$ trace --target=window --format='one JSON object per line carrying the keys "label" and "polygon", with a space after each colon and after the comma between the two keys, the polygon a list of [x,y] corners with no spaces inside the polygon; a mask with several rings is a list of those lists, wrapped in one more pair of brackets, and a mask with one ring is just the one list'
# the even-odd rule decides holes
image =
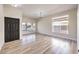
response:
{"label": "window", "polygon": [[31,31],[29,32],[35,31],[35,23],[29,23],[31,22],[25,23],[23,21],[22,26],[22,31]]}
{"label": "window", "polygon": [[22,23],[22,31],[26,31],[26,28],[27,24],[26,23]]}
{"label": "window", "polygon": [[31,26],[32,28],[32,24],[28,22],[26,28],[27,26],[27,31],[32,31]]}
{"label": "window", "polygon": [[53,18],[52,25],[52,32],[59,33],[68,34],[68,27],[69,23],[68,18],[70,16],[66,15],[64,16]]}
{"label": "window", "polygon": [[22,23],[22,31],[27,31],[31,30],[31,23]]}

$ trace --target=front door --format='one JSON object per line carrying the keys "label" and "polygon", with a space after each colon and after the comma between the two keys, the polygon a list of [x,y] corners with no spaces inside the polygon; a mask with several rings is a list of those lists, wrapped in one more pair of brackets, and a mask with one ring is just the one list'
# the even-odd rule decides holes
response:
{"label": "front door", "polygon": [[5,42],[7,42],[19,39],[19,33],[20,35],[19,30],[19,19],[7,17],[5,17]]}

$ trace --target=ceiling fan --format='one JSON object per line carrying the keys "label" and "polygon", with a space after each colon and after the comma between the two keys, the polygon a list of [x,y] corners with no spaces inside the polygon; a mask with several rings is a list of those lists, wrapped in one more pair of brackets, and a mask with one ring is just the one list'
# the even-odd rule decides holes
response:
{"label": "ceiling fan", "polygon": [[41,10],[39,13],[39,18],[42,18],[43,16],[43,12]]}

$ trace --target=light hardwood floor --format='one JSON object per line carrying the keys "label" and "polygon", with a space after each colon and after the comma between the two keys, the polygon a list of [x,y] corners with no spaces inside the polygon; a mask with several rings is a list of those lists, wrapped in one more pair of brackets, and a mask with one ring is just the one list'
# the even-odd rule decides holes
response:
{"label": "light hardwood floor", "polygon": [[0,53],[3,54],[76,54],[77,52],[77,46],[76,42],[69,40],[62,39],[50,37],[41,35],[37,35],[33,34],[31,35],[27,35],[22,37],[24,38],[21,40],[16,40],[11,42],[5,43]]}

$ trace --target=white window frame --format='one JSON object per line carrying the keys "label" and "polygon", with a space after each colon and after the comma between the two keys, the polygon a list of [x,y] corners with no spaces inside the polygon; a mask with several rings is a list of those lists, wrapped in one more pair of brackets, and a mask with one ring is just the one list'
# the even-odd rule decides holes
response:
{"label": "white window frame", "polygon": [[[64,16],[54,17],[54,18],[52,18],[53,21],[52,21],[52,32],[54,32],[54,33],[69,34],[68,26],[69,27],[69,21],[68,20],[69,19],[69,15],[64,15]],[[67,32],[61,30],[61,27],[62,25],[65,25],[65,26],[67,25]],[[59,26],[60,28],[59,31],[57,32],[54,30],[54,26]],[[66,24],[61,24],[65,22]],[[56,22],[56,23],[55,22]],[[57,22],[58,22],[58,23]],[[67,23],[66,22],[67,22]],[[55,23],[55,24],[54,23]]]}

